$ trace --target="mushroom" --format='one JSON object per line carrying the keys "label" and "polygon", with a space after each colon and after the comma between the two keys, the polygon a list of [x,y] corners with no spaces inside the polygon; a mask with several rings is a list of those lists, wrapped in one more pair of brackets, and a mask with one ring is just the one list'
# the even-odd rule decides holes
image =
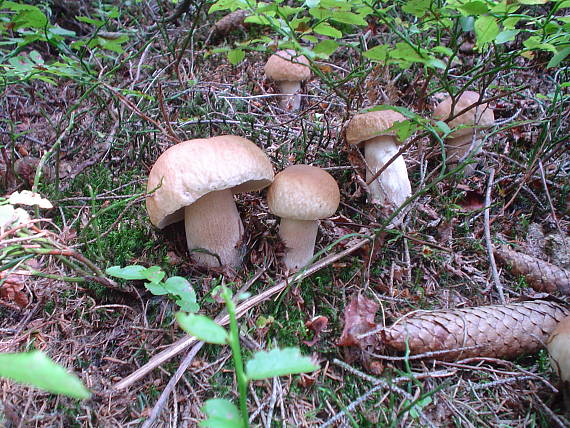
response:
{"label": "mushroom", "polygon": [[[188,247],[194,259],[199,265],[207,267],[228,266],[235,268],[240,264],[242,258],[240,249],[244,228],[233,198],[233,194],[259,190],[268,186],[275,175],[270,161],[263,151],[250,141],[239,136],[225,135],[204,139],[196,139],[183,142],[169,148],[158,158],[151,170],[148,179],[146,205],[151,223],[160,229],[168,225],[184,219]],[[196,252],[195,249],[204,249],[206,252]]]}
{"label": "mushroom", "polygon": [[311,71],[309,67],[309,61],[305,56],[299,55],[293,50],[281,50],[270,56],[265,66],[265,75],[269,78],[277,82],[277,85],[281,94],[280,101],[281,108],[288,111],[294,111],[299,109],[301,101],[301,97],[299,93],[301,89],[301,82],[307,80],[311,77]]}
{"label": "mushroom", "polygon": [[[485,103],[474,107],[459,116],[452,119],[447,124],[454,131],[445,139],[446,163],[451,169],[470,155],[476,156],[481,150],[481,143],[475,138],[476,134],[476,128],[481,129],[491,127],[494,123],[494,114],[492,109]],[[475,104],[480,100],[480,96],[477,92],[469,91],[465,91],[457,98],[453,111],[451,111],[453,98],[448,97],[438,104],[434,110],[433,117],[438,120],[444,120],[459,112]],[[464,170],[464,175],[468,176],[474,171],[474,166],[468,165]]]}
{"label": "mushroom", "polygon": [[331,175],[318,167],[307,165],[293,165],[285,169],[276,175],[274,181],[268,190],[267,199],[270,212],[281,218],[279,234],[286,247],[286,253],[284,259],[285,266],[290,270],[297,270],[308,263],[313,256],[319,220],[333,215],[340,203],[340,193],[337,183]]}
{"label": "mushroom", "polygon": [[[367,164],[366,177],[367,183],[398,151],[399,142],[394,131],[388,131],[395,123],[407,120],[404,116],[394,110],[383,110],[381,111],[372,111],[354,116],[348,124],[346,131],[346,139],[349,144],[359,145],[363,144],[366,164]],[[390,213],[400,206],[411,194],[411,187],[404,158],[400,155],[388,166],[376,180],[369,184],[369,199],[371,203],[386,206]]]}
{"label": "mushroom", "polygon": [[570,315],[558,323],[556,327],[551,334],[546,343],[550,357],[552,366],[555,368],[562,382],[562,388],[566,410],[570,412]]}

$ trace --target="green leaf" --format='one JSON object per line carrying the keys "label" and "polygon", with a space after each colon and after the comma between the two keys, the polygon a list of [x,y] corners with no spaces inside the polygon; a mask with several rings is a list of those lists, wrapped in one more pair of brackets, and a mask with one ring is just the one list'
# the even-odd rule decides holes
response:
{"label": "green leaf", "polygon": [[389,47],[388,45],[380,45],[375,47],[374,47],[364,52],[363,51],[363,56],[371,60],[379,62],[384,62],[387,60]]}
{"label": "green leaf", "polygon": [[301,356],[299,348],[285,348],[283,349],[274,349],[270,351],[262,351],[255,353],[253,359],[249,360],[246,365],[246,375],[249,379],[258,380],[287,375],[310,372],[317,370],[320,367],[312,361],[310,357]]}
{"label": "green leaf", "polygon": [[480,1],[473,1],[464,4],[458,8],[462,12],[467,16],[472,15],[479,16],[477,15],[482,15],[488,12],[489,10],[487,6],[484,2]]}
{"label": "green leaf", "polygon": [[406,13],[410,14],[419,18],[423,17],[426,13],[430,9],[432,2],[431,0],[409,0],[402,6],[402,10]]}
{"label": "green leaf", "polygon": [[144,278],[145,279],[152,283],[159,283],[165,276],[166,275],[164,271],[158,266],[152,266],[148,268],[143,272]]}
{"label": "green leaf", "polygon": [[228,334],[224,328],[220,326],[214,321],[206,316],[193,314],[186,314],[182,312],[176,312],[176,318],[181,328],[188,333],[205,342],[216,344],[227,344]]}
{"label": "green leaf", "polygon": [[245,53],[243,50],[239,49],[231,49],[227,54],[228,59],[229,61],[232,65],[236,65],[242,61],[245,57]]}
{"label": "green leaf", "polygon": [[115,277],[128,280],[141,280],[146,279],[146,272],[147,268],[143,266],[137,265],[131,265],[123,268],[119,266],[113,266],[106,269],[106,274]]}
{"label": "green leaf", "polygon": [[475,31],[477,40],[477,47],[481,48],[495,40],[495,39],[499,33],[499,28],[496,19],[490,16],[481,16],[476,19],[474,26]]}
{"label": "green leaf", "polygon": [[525,5],[537,5],[546,4],[546,3],[551,0],[517,0],[517,3]]}
{"label": "green leaf", "polygon": [[327,23],[322,22],[313,27],[313,30],[315,33],[327,36],[334,38],[341,38],[342,36],[342,32]]}
{"label": "green leaf", "polygon": [[200,310],[196,300],[196,294],[189,281],[182,277],[174,276],[165,281],[164,286],[169,293],[177,296],[176,302],[180,307],[184,311],[192,313]]}
{"label": "green leaf", "polygon": [[92,25],[96,27],[101,27],[104,25],[104,21],[97,19],[90,18],[85,16],[77,16],[75,17],[78,21]]}
{"label": "green leaf", "polygon": [[34,351],[27,353],[0,354],[0,377],[8,378],[18,382],[28,384],[52,393],[65,395],[73,398],[86,399],[90,397],[90,393],[81,382],[78,377],[73,374],[67,372],[65,368],[55,363],[48,357],[40,351]]}
{"label": "green leaf", "polygon": [[243,422],[238,409],[231,401],[224,399],[211,399],[206,401],[201,410],[205,413],[208,419],[200,422],[199,426],[211,428],[243,428]]}
{"label": "green leaf", "polygon": [[551,68],[556,67],[569,55],[570,55],[570,47],[567,47],[561,50],[553,56],[547,65],[547,68]]}
{"label": "green leaf", "polygon": [[516,36],[520,31],[521,30],[505,30],[501,32],[497,35],[496,40],[495,40],[497,44],[501,44],[514,40]]}
{"label": "green leaf", "polygon": [[449,135],[451,132],[451,128],[443,121],[436,121],[435,124],[438,129],[442,132],[444,136]]}
{"label": "green leaf", "polygon": [[332,40],[324,40],[320,42],[313,48],[313,52],[320,55],[321,56],[327,58],[339,47],[338,43]]}
{"label": "green leaf", "polygon": [[367,24],[366,20],[361,16],[349,11],[334,11],[330,17],[331,20],[342,23],[352,25],[362,26],[366,26]]}
{"label": "green leaf", "polygon": [[161,295],[165,295],[169,294],[168,290],[165,288],[164,283],[158,282],[156,283],[148,282],[144,284],[146,289],[152,293],[154,295],[160,296]]}

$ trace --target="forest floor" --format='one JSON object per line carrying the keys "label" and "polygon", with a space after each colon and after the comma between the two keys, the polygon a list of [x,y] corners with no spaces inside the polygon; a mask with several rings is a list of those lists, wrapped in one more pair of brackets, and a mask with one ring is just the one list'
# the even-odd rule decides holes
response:
{"label": "forest floor", "polygon": [[[55,208],[29,211],[37,220],[26,235],[3,229],[0,251],[11,245],[34,245],[34,239],[45,238],[53,252],[24,260],[41,277],[20,271],[0,276],[0,353],[39,349],[79,376],[94,395],[84,402],[0,380],[0,425],[11,427],[130,427],[146,421],[190,346],[149,371],[143,370],[151,360],[185,335],[174,320],[176,305],[165,296],[153,296],[140,281],[106,282],[103,271],[110,266],[158,265],[170,275],[187,277],[197,294],[201,312],[215,318],[224,308],[209,292],[222,283],[237,291],[246,284],[253,302],[239,320],[245,355],[264,348],[296,346],[320,363],[317,372],[251,383],[248,404],[253,426],[425,426],[426,419],[436,426],[565,426],[556,375],[544,350],[512,360],[474,357],[450,362],[435,360],[386,361],[339,345],[345,322],[345,310],[356,295],[379,306],[374,322],[388,325],[411,311],[501,304],[497,280],[508,303],[538,296],[522,277],[500,263],[494,278],[484,232],[488,227],[493,245],[504,245],[570,270],[570,158],[568,147],[570,100],[559,84],[568,80],[569,69],[546,69],[544,58],[519,58],[516,69],[498,72],[487,92],[498,124],[483,132],[485,141],[473,175],[464,178],[461,171],[442,178],[441,148],[430,136],[418,138],[404,153],[414,195],[401,226],[385,226],[383,211],[367,202],[362,151],[346,143],[343,132],[349,119],[360,110],[381,104],[401,106],[428,118],[441,96],[427,90],[426,76],[405,69],[397,74],[378,64],[359,77],[338,85],[350,102],[314,78],[305,83],[302,109],[296,113],[281,110],[272,95],[277,89],[264,75],[265,52],[251,52],[236,66],[211,49],[244,38],[251,29],[240,28],[204,45],[216,17],[202,15],[193,38],[180,59],[181,45],[195,19],[189,16],[156,31],[143,32],[145,19],[131,23],[130,56],[97,88],[61,78],[56,84],[36,80],[4,87],[0,104],[0,195],[33,188],[39,159],[52,152],[35,187]],[[280,261],[284,248],[278,236],[278,219],[269,213],[264,191],[235,196],[246,229],[244,262],[237,272],[201,269],[191,259],[180,224],[159,231],[150,225],[144,204],[147,176],[156,158],[178,139],[204,138],[226,134],[242,135],[267,152],[277,172],[291,164],[302,163],[324,167],[338,182],[342,201],[335,216],[320,223],[316,250],[325,250],[306,271],[304,279],[288,277]],[[171,393],[156,421],[158,427],[194,427],[204,418],[201,408],[205,400],[220,396],[237,401],[230,347],[204,345]],[[342,49],[331,60],[317,60],[320,70],[334,69],[347,75],[357,61]],[[462,52],[457,67],[470,67],[475,51]],[[116,388],[134,373],[141,373],[140,378]],[[262,294],[282,283],[279,294]],[[101,64],[101,77],[114,66]]]}

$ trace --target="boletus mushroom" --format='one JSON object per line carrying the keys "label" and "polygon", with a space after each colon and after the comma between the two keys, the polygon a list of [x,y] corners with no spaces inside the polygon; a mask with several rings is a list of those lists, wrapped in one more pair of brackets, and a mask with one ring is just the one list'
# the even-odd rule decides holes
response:
{"label": "boletus mushroom", "polygon": [[[390,130],[395,123],[407,120],[402,114],[392,110],[383,110],[381,111],[372,111],[354,116],[347,125],[345,137],[349,144],[364,146],[364,155],[367,166],[366,173],[366,181],[369,182],[384,165],[398,152],[400,143],[394,131]],[[375,180],[368,184],[369,190],[369,202],[386,207],[388,212],[392,212],[400,206],[411,194],[411,187],[404,158],[400,154]]]}
{"label": "boletus mushroom", "polygon": [[[447,122],[447,124],[453,131],[448,136],[445,141],[446,163],[452,169],[469,156],[475,156],[482,150],[481,143],[476,137],[476,131],[493,126],[495,120],[493,111],[487,103],[474,105],[480,101],[480,96],[477,92],[469,91],[464,91],[456,100],[455,105],[453,105],[453,99],[448,97],[438,104],[434,110],[433,117],[437,120],[445,120],[451,117],[469,107],[474,107]],[[468,176],[474,171],[474,166],[468,165],[464,170],[464,175]]]}
{"label": "boletus mushroom", "polygon": [[270,212],[281,218],[279,229],[279,234],[286,247],[284,263],[289,270],[297,270],[307,264],[313,256],[318,228],[319,220],[332,216],[338,207],[340,200],[340,193],[337,183],[329,173],[317,167],[308,165],[293,165],[278,173],[268,190],[267,199]]}
{"label": "boletus mushroom", "polygon": [[171,147],[161,154],[150,171],[147,187],[146,207],[152,224],[161,229],[170,224],[184,220],[188,247],[194,260],[201,266],[210,267],[227,266],[235,268],[241,264],[241,244],[244,228],[233,197],[237,193],[255,191],[266,187],[273,181],[274,173],[270,160],[260,148],[250,141],[239,136],[225,135],[204,139],[197,139],[186,141]]}
{"label": "boletus mushroom", "polygon": [[570,315],[560,321],[551,334],[546,343],[552,365],[555,370],[558,374],[561,381],[566,411],[570,413]]}
{"label": "boletus mushroom", "polygon": [[265,66],[265,75],[276,82],[280,93],[280,107],[287,111],[294,111],[300,109],[301,99],[301,82],[308,80],[311,76],[311,71],[309,67],[309,61],[305,56],[297,54],[294,50],[281,50],[270,56]]}

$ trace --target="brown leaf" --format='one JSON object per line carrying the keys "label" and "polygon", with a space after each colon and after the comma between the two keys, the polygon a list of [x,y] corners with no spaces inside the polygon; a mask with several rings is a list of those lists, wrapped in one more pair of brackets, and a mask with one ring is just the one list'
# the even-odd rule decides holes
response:
{"label": "brown leaf", "polygon": [[421,311],[399,321],[379,332],[381,344],[403,353],[408,348],[412,355],[445,351],[453,351],[425,356],[441,360],[452,360],[460,358],[479,357],[512,358],[522,355],[537,352],[543,345],[559,321],[570,314],[570,308],[566,304],[548,300],[533,300],[505,305],[498,305],[448,310]]}
{"label": "brown leaf", "polygon": [[327,328],[328,324],[328,318],[324,316],[318,316],[308,321],[304,324],[309,330],[313,331],[313,338],[309,341],[303,341],[303,343],[310,347],[315,345],[319,339],[320,334]]}
{"label": "brown leaf", "polygon": [[482,209],[484,206],[484,197],[481,193],[472,190],[468,190],[463,198],[456,203],[465,211],[473,211]]}
{"label": "brown leaf", "polygon": [[337,345],[344,346],[358,346],[362,348],[372,344],[375,340],[373,335],[359,339],[358,336],[373,330],[376,326],[374,321],[375,315],[380,305],[372,300],[368,299],[360,294],[358,294],[351,299],[344,313],[344,328],[340,339]]}
{"label": "brown leaf", "polygon": [[536,291],[552,293],[557,291],[562,294],[566,295],[570,295],[570,272],[547,262],[525,254],[512,250],[505,246],[494,249],[494,254],[500,262],[511,266],[511,271],[516,275],[523,275],[530,286]]}
{"label": "brown leaf", "polygon": [[[0,287],[0,299],[2,299],[15,302],[20,308],[24,308],[28,305],[29,301],[27,294],[23,291],[24,287],[24,282],[25,278],[23,275],[13,274],[8,274],[3,283]],[[4,276],[0,274],[0,279]]]}

